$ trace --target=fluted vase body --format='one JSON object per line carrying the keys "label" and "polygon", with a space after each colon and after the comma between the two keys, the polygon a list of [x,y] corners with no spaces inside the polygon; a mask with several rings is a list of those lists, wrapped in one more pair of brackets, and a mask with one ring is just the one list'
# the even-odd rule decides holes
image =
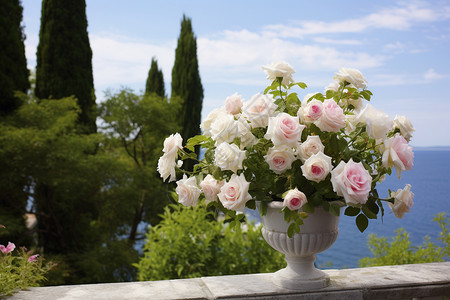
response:
{"label": "fluted vase body", "polygon": [[263,225],[262,234],[267,243],[276,250],[285,254],[285,259],[287,262],[287,267],[274,273],[273,278],[275,284],[284,288],[300,290],[301,289],[317,289],[326,287],[329,283],[329,278],[326,273],[316,268],[314,264],[316,254],[326,250],[336,241],[338,234],[338,227],[339,217],[326,212],[323,208],[317,207],[313,213],[303,220],[304,224],[300,226],[300,233],[295,233],[293,237],[289,238],[287,233],[289,225],[284,219],[284,214],[279,212],[282,208],[282,202],[274,202],[268,204],[267,214],[261,217]]}

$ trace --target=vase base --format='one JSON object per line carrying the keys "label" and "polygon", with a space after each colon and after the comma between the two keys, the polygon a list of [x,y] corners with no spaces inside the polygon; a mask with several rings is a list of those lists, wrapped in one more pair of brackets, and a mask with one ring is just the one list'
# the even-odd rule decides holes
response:
{"label": "vase base", "polygon": [[286,289],[295,290],[305,290],[320,289],[324,288],[328,286],[330,282],[329,276],[324,272],[317,269],[314,270],[313,274],[310,273],[306,276],[292,272],[292,269],[286,268],[273,273],[272,281],[278,286]]}

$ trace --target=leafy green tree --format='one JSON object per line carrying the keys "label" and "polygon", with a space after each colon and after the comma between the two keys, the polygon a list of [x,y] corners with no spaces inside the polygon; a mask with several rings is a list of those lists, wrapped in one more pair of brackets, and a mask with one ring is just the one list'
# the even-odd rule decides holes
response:
{"label": "leafy green tree", "polygon": [[0,96],[0,116],[9,114],[20,106],[20,98],[14,96],[15,91],[25,92],[29,89],[30,85],[28,81],[29,72],[27,68],[24,45],[25,36],[21,25],[23,9],[19,0],[4,0],[0,6]]}
{"label": "leafy green tree", "polygon": [[175,60],[172,72],[172,85],[171,93],[172,97],[179,97],[182,101],[181,127],[182,129],[180,133],[185,141],[189,138],[194,136],[200,133],[201,114],[203,98],[203,89],[199,72],[197,56],[197,45],[195,36],[192,28],[191,19],[184,16],[181,25],[181,29],[175,54]]}
{"label": "leafy green tree", "polygon": [[[49,284],[67,284],[132,280],[135,272],[130,264],[137,260],[137,251],[123,237],[123,213],[130,204],[122,199],[108,198],[108,188],[127,181],[122,172],[126,164],[101,146],[107,144],[107,138],[101,134],[78,134],[77,121],[79,110],[76,100],[72,97],[56,100],[39,100],[23,96],[23,104],[9,120],[9,122],[0,124],[0,163],[3,170],[0,174],[0,189],[7,190],[9,177],[22,183],[23,188],[10,191],[22,195],[28,205],[22,206],[21,216],[26,213],[34,213],[38,219],[37,227],[28,235],[35,241],[34,245],[44,251],[47,258],[59,264],[48,274]],[[12,218],[4,219],[2,214],[1,221],[10,231]],[[0,235],[0,242],[4,244],[10,237]],[[17,244],[24,245],[17,239],[13,239]]]}
{"label": "leafy green tree", "polygon": [[154,58],[152,58],[151,65],[148,75],[146,83],[146,87],[145,94],[150,94],[154,93],[159,96],[161,97],[165,97],[165,90],[164,79],[162,71],[158,67],[157,60]]}
{"label": "leafy green tree", "polygon": [[41,23],[37,53],[36,80],[36,97],[44,99],[58,99],[71,96],[75,96],[81,109],[79,116],[79,122],[82,127],[81,131],[91,133],[96,131],[95,99],[92,70],[92,55],[87,30],[86,5],[84,0],[65,1],[55,0],[43,0],[42,5]]}
{"label": "leafy green tree", "polygon": [[423,245],[417,246],[412,246],[409,238],[409,234],[403,228],[397,229],[395,238],[394,236],[390,242],[384,237],[378,237],[374,234],[370,234],[368,242],[369,248],[374,257],[367,257],[363,258],[358,262],[361,267],[375,266],[394,265],[437,262],[448,260],[450,256],[450,234],[447,229],[449,218],[443,213],[437,215],[433,221],[438,222],[441,230],[438,240],[442,243],[442,247],[430,241],[429,237],[425,236]]}
{"label": "leafy green tree", "polygon": [[147,241],[144,247],[144,255],[137,264],[139,280],[160,280],[180,278],[189,278],[205,276],[244,274],[266,272],[273,272],[285,266],[284,256],[269,246],[264,240],[260,232],[261,228],[249,222],[245,227],[233,230],[222,220],[217,221],[213,213],[203,205],[198,205],[194,207],[186,207],[179,205],[173,205],[165,208],[163,219],[158,225],[150,228],[147,234]]}
{"label": "leafy green tree", "polygon": [[115,94],[107,93],[106,99],[100,106],[100,115],[104,122],[104,130],[108,133],[109,141],[105,147],[115,156],[123,162],[125,167],[122,171],[126,180],[119,185],[112,185],[107,192],[109,197],[121,199],[128,204],[123,222],[129,226],[127,235],[131,243],[143,237],[138,235],[138,225],[143,221],[156,225],[160,219],[159,214],[163,212],[164,206],[170,202],[168,195],[168,186],[162,182],[157,171],[157,161],[162,154],[163,142],[168,135],[178,128],[176,120],[179,110],[178,101],[170,103],[164,98],[159,97],[155,94],[137,95],[127,89]]}

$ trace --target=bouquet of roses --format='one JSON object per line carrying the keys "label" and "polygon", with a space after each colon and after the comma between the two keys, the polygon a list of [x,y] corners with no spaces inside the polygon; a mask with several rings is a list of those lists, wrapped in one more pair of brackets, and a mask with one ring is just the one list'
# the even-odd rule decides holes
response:
{"label": "bouquet of roses", "polygon": [[[376,219],[379,213],[384,216],[383,201],[390,207],[396,216],[401,218],[412,207],[414,194],[410,191],[411,185],[395,192],[389,191],[388,199],[381,199],[375,186],[395,169],[397,176],[413,167],[413,151],[408,144],[414,130],[410,120],[403,116],[397,116],[393,119],[369,104],[373,93],[366,89],[367,81],[357,69],[342,68],[335,74],[333,82],[325,88],[324,93],[309,93],[300,100],[298,93],[290,91],[295,88],[301,91],[307,87],[304,82],[295,82],[293,78],[294,69],[284,61],[262,67],[271,83],[262,94],[256,94],[247,102],[237,93],[227,98],[223,106],[212,111],[201,125],[203,134],[190,138],[184,146],[179,133],[173,134],[164,141],[163,155],[158,162],[158,170],[164,180],[175,181],[179,175],[176,190],[179,202],[186,206],[195,206],[201,198],[221,210],[231,219],[231,226],[238,226],[245,216],[235,212],[243,212],[245,208],[256,209],[256,201],[260,201],[260,213],[264,215],[269,201],[283,201],[283,211],[286,222],[290,223],[289,236],[299,231],[304,219],[319,206],[332,214],[339,215],[342,207],[346,207],[343,214],[356,217],[356,224],[361,232],[367,228],[369,219]],[[184,159],[195,159],[196,163],[192,170],[183,170],[182,165]],[[199,161],[194,150],[199,145],[205,153]]]}

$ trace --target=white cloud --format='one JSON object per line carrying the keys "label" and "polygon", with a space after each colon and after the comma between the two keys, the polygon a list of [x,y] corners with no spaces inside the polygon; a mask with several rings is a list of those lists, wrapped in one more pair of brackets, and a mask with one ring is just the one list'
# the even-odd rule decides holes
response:
{"label": "white cloud", "polygon": [[413,85],[428,84],[432,82],[446,78],[449,76],[437,73],[434,69],[430,68],[425,73],[421,74],[410,74],[412,73],[404,74],[406,73],[400,74],[375,74],[372,79],[370,83],[371,86],[390,86]]}
{"label": "white cloud", "polygon": [[343,40],[337,39],[332,39],[320,37],[315,37],[317,38],[313,38],[313,40],[314,42],[335,45],[362,45],[364,41],[352,39],[341,39]]}
{"label": "white cloud", "polygon": [[105,34],[90,34],[90,42],[93,53],[93,67],[95,82],[96,85],[103,86],[120,84],[125,85],[138,82],[142,82],[142,88],[144,88],[145,81],[150,67],[151,58],[154,57],[158,60],[158,66],[162,69],[166,82],[170,80],[171,69],[174,61],[175,42],[169,42],[166,44],[154,45],[148,42],[131,40],[122,36],[116,36]]}
{"label": "white cloud", "polygon": [[277,36],[287,38],[301,38],[307,35],[313,35],[329,33],[354,33],[361,32],[372,29],[408,30],[417,23],[432,22],[450,19],[450,6],[446,6],[432,5],[425,2],[417,1],[412,1],[408,2],[404,2],[400,2],[395,6],[385,8],[377,12],[369,14],[360,18],[332,22],[316,21],[301,21],[293,25],[286,25],[278,24],[264,26],[265,34],[272,36]]}
{"label": "white cloud", "polygon": [[434,81],[442,79],[448,76],[442,74],[438,74],[433,68],[430,68],[424,73],[423,78],[427,81]]}

